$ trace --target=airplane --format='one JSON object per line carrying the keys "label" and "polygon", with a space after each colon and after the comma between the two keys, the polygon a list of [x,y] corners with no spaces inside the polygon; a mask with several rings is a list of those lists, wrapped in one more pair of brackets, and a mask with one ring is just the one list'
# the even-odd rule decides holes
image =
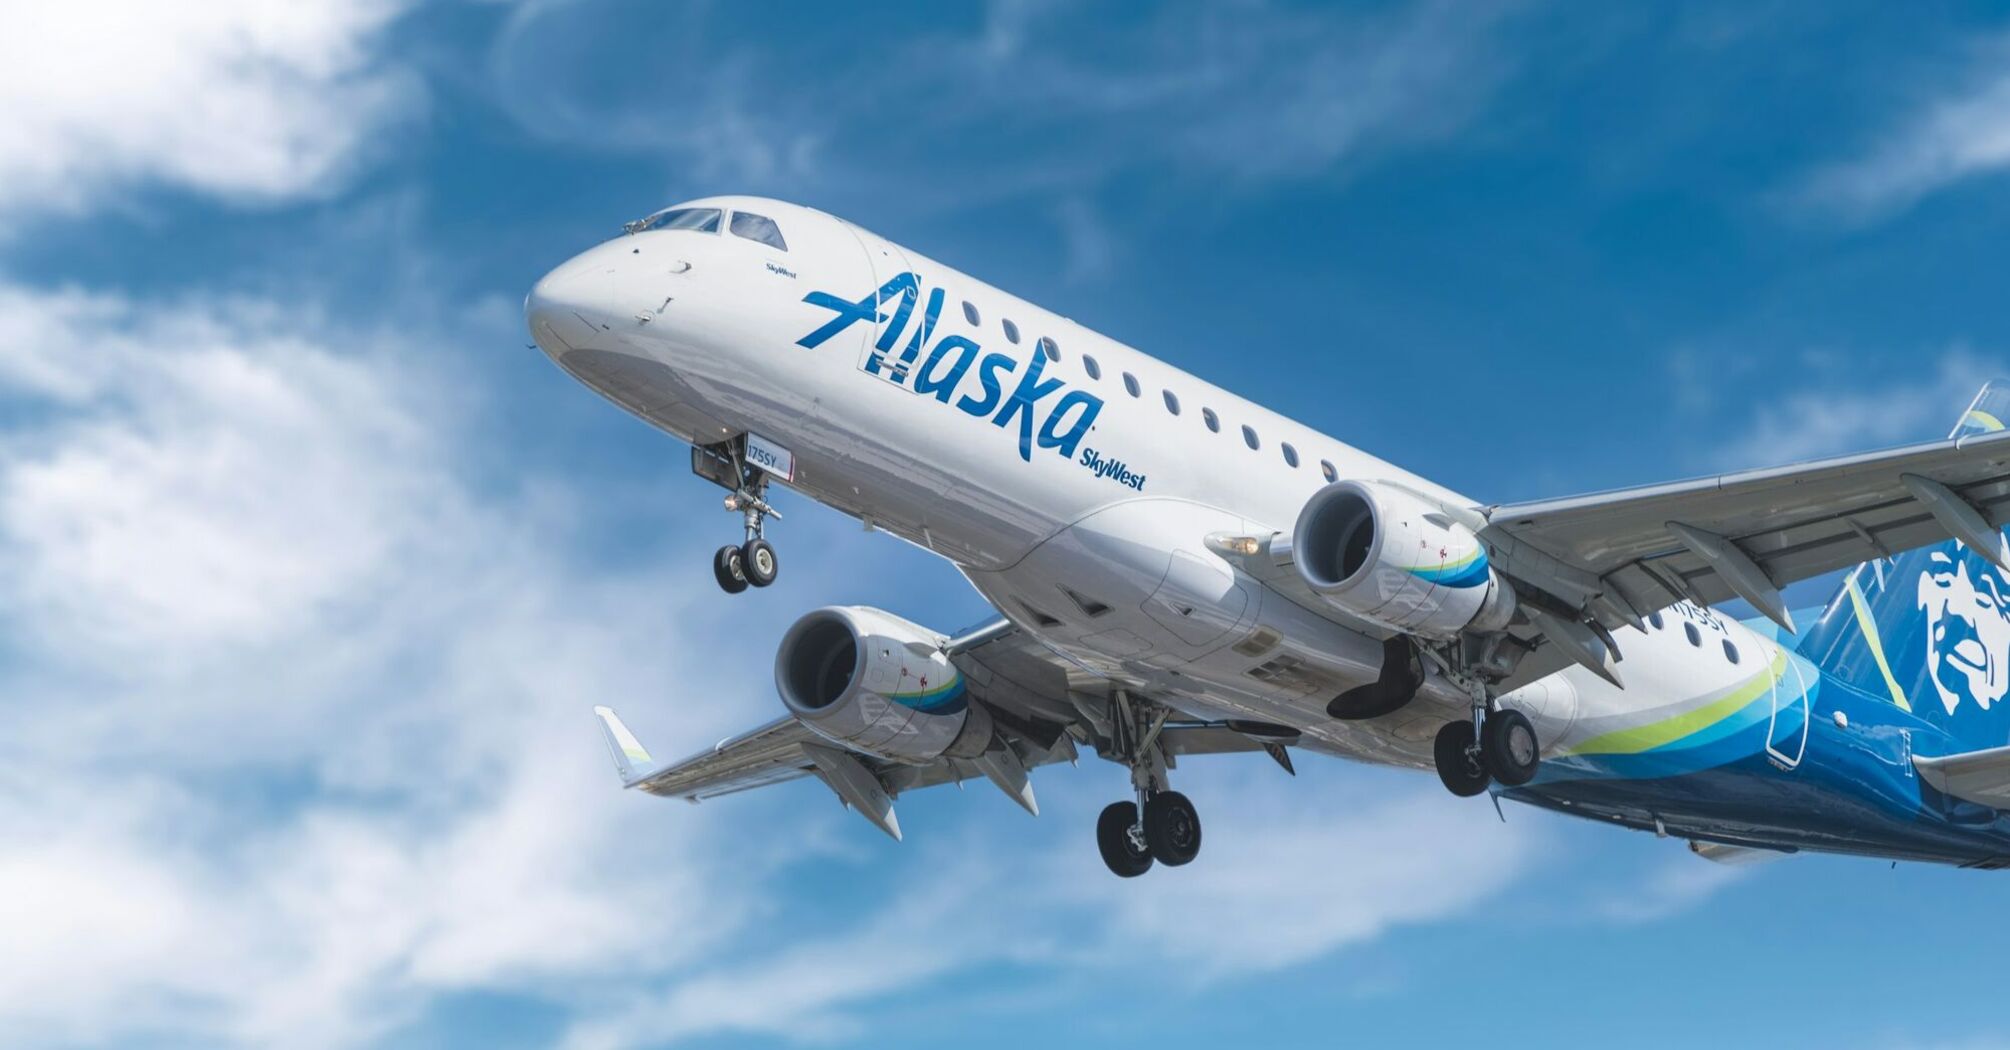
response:
{"label": "airplane", "polygon": [[[774,662],[780,716],[678,762],[657,763],[609,707],[596,708],[623,783],[651,794],[695,801],[810,776],[895,840],[900,793],[983,777],[1037,816],[1031,773],[1089,752],[1128,769],[1132,791],[1098,816],[1097,849],[1119,877],[1194,861],[1203,838],[1195,805],[1170,784],[1182,757],[1261,753],[1291,773],[1297,752],[1433,771],[1455,796],[1491,796],[1685,841],[1702,857],[1731,863],[1815,851],[1991,868],[2010,865],[2010,502],[2010,384],[1986,384],[1948,441],[1587,495],[1500,505],[1475,501],[830,214],[774,199],[719,195],[660,209],[549,272],[527,294],[526,321],[537,348],[605,399],[692,446],[693,472],[723,489],[742,530],[714,555],[714,578],[728,594],[773,583],[780,561],[766,534],[780,485],[950,560],[998,613],[985,624],[948,634],[868,606],[815,608],[785,631]],[[1843,583],[1818,613],[1788,609],[1781,587],[1836,572]],[[1739,621],[1716,608],[1736,599],[1759,613]]]}

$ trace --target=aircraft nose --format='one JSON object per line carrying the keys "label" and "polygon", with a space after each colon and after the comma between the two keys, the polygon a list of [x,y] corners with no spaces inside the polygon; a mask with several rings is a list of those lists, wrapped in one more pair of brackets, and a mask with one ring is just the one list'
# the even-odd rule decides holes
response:
{"label": "aircraft nose", "polygon": [[596,302],[610,278],[600,268],[576,259],[551,271],[535,283],[524,300],[526,322],[535,341],[548,355],[557,358],[572,350],[591,345],[601,330],[593,319],[598,312]]}

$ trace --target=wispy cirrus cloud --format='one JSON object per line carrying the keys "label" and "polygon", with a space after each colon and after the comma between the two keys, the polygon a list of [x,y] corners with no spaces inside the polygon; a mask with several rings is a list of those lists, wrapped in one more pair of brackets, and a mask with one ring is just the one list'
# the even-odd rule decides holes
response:
{"label": "wispy cirrus cloud", "polygon": [[1933,92],[1879,135],[1865,151],[1815,171],[1801,186],[1799,195],[1804,203],[1861,222],[1900,212],[1927,196],[1967,180],[2010,169],[2010,39],[1994,38],[1979,44],[1971,61],[1948,75],[1952,83]]}
{"label": "wispy cirrus cloud", "polygon": [[[929,206],[1089,190],[1113,173],[1146,164],[1245,182],[1315,176],[1390,149],[1432,141],[1454,132],[1479,111],[1512,64],[1491,38],[1510,7],[1474,8],[1425,0],[1370,14],[1298,9],[1258,0],[1230,6],[1178,5],[1115,25],[1058,4],[1001,0],[970,28],[907,26],[853,17],[788,35],[727,5],[697,2],[681,8],[677,33],[651,39],[651,62],[610,74],[604,55],[626,45],[641,12],[614,0],[543,0],[517,8],[491,52],[491,79],[506,108],[532,133],[599,151],[658,154],[676,165],[682,181],[753,190],[813,186],[836,194],[874,188]],[[830,92],[777,89],[775,70],[841,86]]]}
{"label": "wispy cirrus cloud", "polygon": [[[1752,401],[1741,420],[1699,451],[1698,467],[1712,469],[1739,469],[1787,463],[1945,437],[1984,381],[2010,375],[2010,358],[1988,354],[1960,345],[1926,357],[1906,380],[1828,381]],[[1694,358],[1670,358],[1679,378],[1695,370]],[[1709,396],[1700,386],[1691,398],[1692,407],[1703,407],[1700,400]],[[1809,374],[1837,374],[1834,368],[1816,367]],[[1709,383],[1698,375],[1689,382]],[[1813,363],[1826,364],[1818,353]]]}
{"label": "wispy cirrus cloud", "polygon": [[1690,909],[1735,884],[1752,872],[1752,868],[1704,860],[1683,849],[1619,893],[1611,893],[1593,900],[1594,918],[1620,925],[1638,925],[1662,920]]}

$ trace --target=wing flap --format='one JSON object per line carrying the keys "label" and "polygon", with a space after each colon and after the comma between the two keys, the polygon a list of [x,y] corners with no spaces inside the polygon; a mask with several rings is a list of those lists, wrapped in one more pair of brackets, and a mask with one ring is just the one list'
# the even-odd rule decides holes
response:
{"label": "wing flap", "polygon": [[[1585,496],[1492,507],[1481,536],[1500,569],[1585,610],[1607,628],[1621,625],[1631,610],[1644,614],[1684,599],[1710,606],[1742,595],[1725,574],[1747,557],[1775,587],[1951,538],[1950,516],[1922,502],[1907,475],[1938,483],[1992,527],[2010,523],[2010,432],[1996,432],[1895,449]],[[1733,544],[1731,561],[1698,549],[1697,533]]]}
{"label": "wing flap", "polygon": [[807,774],[812,766],[802,746],[819,740],[797,720],[787,715],[742,734],[722,740],[712,748],[650,772],[630,784],[650,794],[697,800],[795,779]]}

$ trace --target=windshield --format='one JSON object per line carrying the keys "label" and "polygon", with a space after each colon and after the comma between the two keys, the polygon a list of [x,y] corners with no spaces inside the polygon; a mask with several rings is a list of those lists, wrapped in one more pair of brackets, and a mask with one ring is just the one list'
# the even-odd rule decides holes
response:
{"label": "windshield", "polygon": [[780,251],[787,251],[786,244],[776,224],[767,217],[743,211],[736,211],[731,219],[730,228],[731,232],[740,237],[762,243]]}
{"label": "windshield", "polygon": [[721,210],[716,208],[671,208],[656,213],[642,220],[628,224],[628,232],[632,233],[659,230],[690,230],[717,234],[720,227]]}

